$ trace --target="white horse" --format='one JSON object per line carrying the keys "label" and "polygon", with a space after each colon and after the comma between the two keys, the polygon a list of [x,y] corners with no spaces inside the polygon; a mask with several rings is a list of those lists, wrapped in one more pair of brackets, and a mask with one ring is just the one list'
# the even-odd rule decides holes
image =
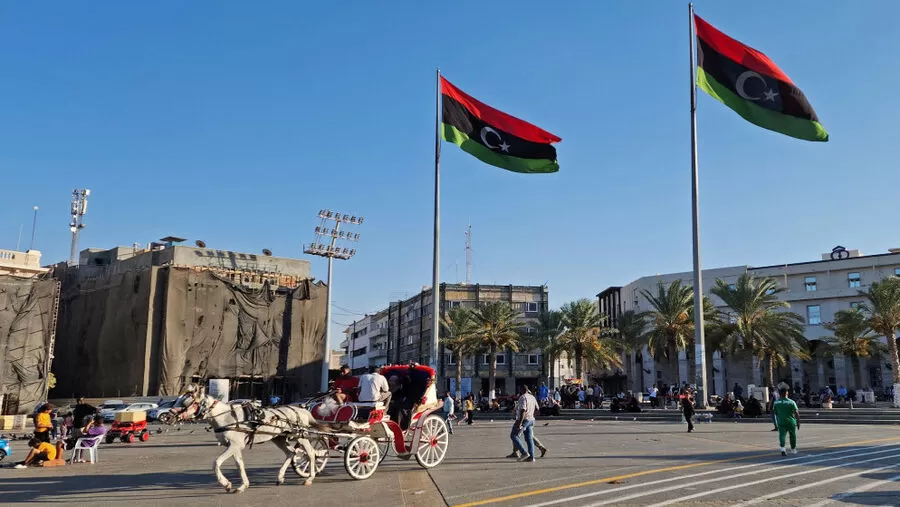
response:
{"label": "white horse", "polygon": [[[243,484],[234,491],[239,493],[244,491],[249,486],[241,451],[247,446],[272,441],[285,453],[286,459],[279,471],[276,482],[280,485],[284,483],[284,475],[296,454],[297,447],[301,447],[310,461],[315,462],[315,450],[307,439],[297,433],[297,429],[306,429],[318,427],[311,413],[299,407],[293,406],[259,409],[259,418],[248,418],[242,405],[221,402],[211,396],[189,391],[178,399],[167,415],[159,417],[162,422],[173,423],[179,420],[207,420],[213,429],[217,439],[227,449],[214,461],[214,469],[218,483],[229,492],[233,490],[232,485],[221,472],[221,466],[228,458],[233,457],[238,467]],[[315,466],[309,466],[309,476],[303,484],[309,486],[315,477]]]}

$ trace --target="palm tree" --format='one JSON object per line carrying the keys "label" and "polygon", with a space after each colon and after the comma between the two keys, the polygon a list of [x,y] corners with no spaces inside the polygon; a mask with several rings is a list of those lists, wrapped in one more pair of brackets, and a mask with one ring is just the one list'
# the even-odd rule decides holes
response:
{"label": "palm tree", "polygon": [[894,385],[894,407],[900,407],[900,361],[896,339],[896,332],[900,325],[900,278],[892,277],[872,284],[867,291],[859,292],[869,300],[861,306],[868,318],[868,325],[872,330],[886,338],[890,349],[892,378]]}
{"label": "palm tree", "polygon": [[[646,334],[648,323],[644,314],[633,310],[628,310],[618,314],[616,321],[616,330],[619,336],[618,344],[621,350],[625,353],[640,354],[647,342]],[[643,363],[640,367],[641,392],[644,389]],[[636,356],[629,361],[633,372],[636,362]]]}
{"label": "palm tree", "polygon": [[474,338],[474,320],[471,310],[463,307],[454,307],[442,317],[441,323],[449,335],[444,337],[442,341],[456,359],[456,398],[462,398],[461,383],[464,357],[475,350],[476,344]]}
{"label": "palm tree", "polygon": [[592,364],[602,368],[613,366],[621,366],[621,359],[609,337],[609,331],[601,329],[607,317],[600,314],[591,300],[584,298],[566,304],[561,307],[562,323],[568,329],[561,337],[561,347],[574,356],[575,361],[576,377],[581,379],[585,360],[589,360]]}
{"label": "palm tree", "polygon": [[650,329],[647,343],[651,356],[655,359],[666,357],[670,362],[674,360],[675,370],[675,385],[680,382],[678,354],[679,350],[688,350],[693,342],[694,325],[693,312],[693,289],[689,286],[682,285],[681,280],[675,280],[666,287],[662,282],[658,283],[657,290],[655,295],[646,290],[640,291],[653,309],[645,313],[649,321]]}
{"label": "palm tree", "polygon": [[[884,348],[880,341],[880,337],[872,332],[865,314],[860,308],[852,308],[837,311],[834,322],[826,323],[824,327],[833,332],[835,336],[823,337],[821,340],[826,347],[826,351],[832,354],[839,353],[851,359],[852,367],[858,374],[858,380],[857,389],[861,388],[866,384],[862,370],[859,364],[859,359],[872,357],[884,352]],[[848,377],[852,379],[852,371]]]}
{"label": "palm tree", "polygon": [[785,310],[791,306],[787,302],[779,300],[777,295],[785,291],[771,278],[757,278],[748,273],[743,273],[732,286],[718,278],[711,292],[720,298],[731,310],[727,315],[729,323],[724,325],[722,349],[735,355],[741,352],[752,354],[761,361],[767,361],[769,386],[775,386],[774,376],[775,368],[788,363],[790,355],[808,357],[805,350],[807,345],[803,332],[805,322],[802,316]]}
{"label": "palm tree", "polygon": [[472,315],[474,323],[473,334],[474,339],[477,344],[478,349],[486,351],[489,361],[489,400],[493,400],[495,396],[497,351],[508,349],[514,352],[519,350],[519,342],[523,325],[515,319],[520,315],[513,310],[507,302],[485,302],[475,309]]}
{"label": "palm tree", "polygon": [[549,371],[549,378],[555,378],[554,361],[560,350],[560,344],[559,337],[560,333],[563,328],[562,321],[562,314],[558,311],[552,310],[541,312],[536,319],[531,319],[530,324],[535,329],[529,338],[530,348],[541,350],[543,358],[542,375],[547,376]]}

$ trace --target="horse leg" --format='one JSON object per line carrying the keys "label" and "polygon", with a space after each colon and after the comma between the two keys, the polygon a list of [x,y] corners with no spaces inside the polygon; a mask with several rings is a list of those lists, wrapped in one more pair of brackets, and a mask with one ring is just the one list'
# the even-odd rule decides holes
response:
{"label": "horse leg", "polygon": [[302,445],[310,461],[310,476],[304,482],[304,486],[310,486],[312,483],[316,475],[316,459],[317,455],[315,450],[307,438],[301,438],[297,441],[299,445]]}
{"label": "horse leg", "polygon": [[290,465],[295,454],[293,450],[287,442],[285,438],[277,438],[272,441],[285,453],[286,458],[278,473],[277,480],[277,485],[282,485],[285,480],[285,474],[287,469]]}
{"label": "horse leg", "polygon": [[243,445],[239,446],[241,447],[235,449],[234,455],[240,474],[242,481],[242,485],[234,491],[237,493],[240,493],[246,490],[249,486],[249,480],[246,473],[244,462],[242,456],[242,451]]}
{"label": "horse leg", "polygon": [[218,483],[225,488],[227,492],[231,492],[232,488],[232,484],[227,479],[221,472],[221,465],[235,453],[235,449],[231,443],[228,444],[224,452],[214,461],[214,470]]}

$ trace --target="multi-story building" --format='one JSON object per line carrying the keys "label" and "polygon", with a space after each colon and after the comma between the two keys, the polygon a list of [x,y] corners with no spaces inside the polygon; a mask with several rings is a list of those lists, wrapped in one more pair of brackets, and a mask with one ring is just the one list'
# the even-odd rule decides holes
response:
{"label": "multi-story building", "polygon": [[[407,299],[390,303],[388,308],[351,324],[345,332],[347,336],[341,346],[358,352],[360,358],[365,354],[370,364],[414,362],[424,364],[431,363],[432,293],[430,287]],[[474,308],[483,301],[507,301],[519,312],[519,319],[526,324],[541,312],[548,310],[549,294],[546,286],[487,285],[474,284],[440,284],[441,312],[457,306]],[[546,374],[540,350],[505,350],[498,353],[497,362],[496,386],[501,392],[512,393],[520,384],[535,385]],[[463,359],[463,374],[462,389],[464,393],[488,390],[488,363],[485,353]],[[438,375],[445,383],[445,387],[455,389],[456,358],[439,344],[440,356]],[[354,335],[363,340],[352,344]],[[362,343],[366,343],[367,351],[362,353]]]}
{"label": "multi-story building", "polygon": [[340,343],[340,347],[345,350],[345,362],[350,368],[353,375],[365,374],[371,366],[382,365],[387,362],[387,311],[383,310],[373,315],[367,315],[363,318],[350,324],[345,330],[345,339]]}
{"label": "multi-story building", "polygon": [[[731,285],[744,273],[773,278],[784,290],[778,297],[790,304],[790,309],[806,319],[804,335],[811,342],[832,334],[823,325],[832,320],[837,311],[856,306],[865,299],[859,294],[872,283],[888,277],[900,275],[900,250],[892,250],[888,253],[864,256],[858,251],[836,247],[834,251],[823,255],[821,260],[756,267],[740,266],[703,270],[703,291],[721,311],[727,313],[728,309],[721,300],[709,292],[718,278]],[[839,354],[832,356],[819,353],[806,361],[793,357],[789,364],[777,371],[776,380],[819,388],[826,386],[871,387],[877,391],[891,383],[890,361],[885,358],[860,359],[863,381],[858,380],[861,372],[852,372],[851,362]],[[692,286],[692,272],[684,272],[643,277],[622,286],[611,286],[597,295],[601,311],[613,321],[618,313],[629,310],[646,311],[651,309],[644,295],[644,291],[655,292],[659,283],[668,284],[676,279]],[[646,349],[627,358],[625,372],[628,376],[628,387],[635,390],[643,389],[654,383],[670,384],[688,382],[688,363],[694,364],[693,351],[679,353],[679,378],[674,378],[674,363],[653,359]],[[717,352],[713,356],[713,363],[707,366],[711,393],[723,394],[735,383],[761,385],[761,368],[751,359],[736,361]]]}
{"label": "multi-story building", "polygon": [[0,275],[12,275],[22,277],[31,277],[47,273],[49,269],[40,266],[41,251],[31,250],[24,252],[0,249]]}

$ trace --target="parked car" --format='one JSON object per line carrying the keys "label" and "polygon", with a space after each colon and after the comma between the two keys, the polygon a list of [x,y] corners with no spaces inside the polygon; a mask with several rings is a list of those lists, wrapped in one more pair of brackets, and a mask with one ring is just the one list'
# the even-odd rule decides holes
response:
{"label": "parked car", "polygon": [[111,399],[113,400],[105,400],[98,408],[99,413],[103,416],[105,422],[111,422],[114,418],[114,412],[129,406],[122,400]]}
{"label": "parked car", "polygon": [[147,421],[154,421],[158,420],[160,414],[169,410],[174,406],[175,400],[170,401],[166,401],[158,405],[158,407],[147,410]]}
{"label": "parked car", "polygon": [[158,407],[157,403],[140,402],[136,403],[133,403],[125,407],[115,411],[108,415],[104,414],[104,422],[112,422],[115,418],[115,414],[121,412],[135,412],[140,411],[147,412]]}
{"label": "parked car", "polygon": [[0,462],[2,462],[6,457],[11,455],[12,453],[8,440],[4,439],[0,439]]}

